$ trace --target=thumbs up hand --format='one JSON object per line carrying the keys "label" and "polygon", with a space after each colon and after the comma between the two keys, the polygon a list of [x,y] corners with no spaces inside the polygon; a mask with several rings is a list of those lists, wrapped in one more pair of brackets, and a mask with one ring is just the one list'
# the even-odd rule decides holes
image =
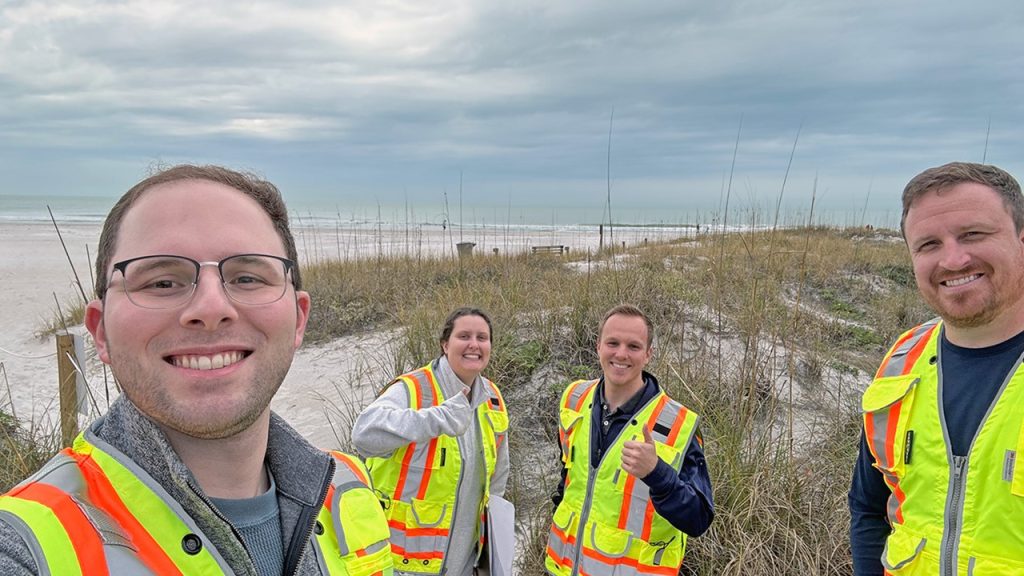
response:
{"label": "thumbs up hand", "polygon": [[622,453],[622,469],[641,480],[655,469],[659,459],[655,449],[655,443],[646,424],[643,428],[644,442],[634,440],[625,442]]}

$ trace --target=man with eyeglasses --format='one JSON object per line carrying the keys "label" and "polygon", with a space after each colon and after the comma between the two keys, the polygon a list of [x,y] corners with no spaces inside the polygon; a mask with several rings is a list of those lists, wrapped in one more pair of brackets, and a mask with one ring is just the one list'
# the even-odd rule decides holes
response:
{"label": "man with eyeglasses", "polygon": [[99,358],[109,365],[123,392],[107,413],[39,471],[0,499],[0,574],[39,574],[391,574],[388,527],[361,462],[349,455],[315,449],[268,408],[303,338],[310,307],[310,296],[303,290],[285,205],[276,187],[257,177],[214,166],[176,166],[145,179],[126,193],[107,216],[97,255],[96,298],[87,305],[85,325],[93,336]]}

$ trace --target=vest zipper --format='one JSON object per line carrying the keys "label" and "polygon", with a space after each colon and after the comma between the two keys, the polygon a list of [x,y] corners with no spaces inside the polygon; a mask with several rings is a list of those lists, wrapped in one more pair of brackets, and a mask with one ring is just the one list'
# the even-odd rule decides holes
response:
{"label": "vest zipper", "polygon": [[[331,485],[332,485],[335,471],[337,465],[333,456],[328,463],[328,473],[326,476],[327,481],[322,484],[319,495],[316,502],[322,502],[317,508],[315,504],[311,511],[308,507],[301,513],[299,518],[301,523],[307,516],[313,521],[309,522],[306,530],[305,537],[301,542],[305,543],[302,547],[293,569],[290,574],[284,576],[295,576],[298,572],[304,558],[309,549],[315,546],[313,542],[315,528],[317,521],[316,519],[321,509],[326,506],[326,497]],[[285,556],[285,567],[287,567],[289,549],[284,550]],[[296,530],[300,529],[302,525],[297,525]],[[331,514],[340,514],[340,510]],[[288,548],[292,548],[290,542]],[[293,543],[295,540],[293,533]]]}
{"label": "vest zipper", "polygon": [[942,556],[942,565],[940,569],[940,574],[956,576],[956,554],[961,533],[960,518],[963,507],[965,478],[964,469],[967,463],[967,457],[954,455],[952,470],[953,475],[951,496],[946,511],[945,546]]}
{"label": "vest zipper", "polygon": [[[590,514],[593,497],[593,491],[597,475],[609,451],[608,447],[616,444],[623,433],[627,431],[630,425],[628,422],[611,441],[602,454],[596,466],[590,466],[590,459],[588,455],[587,462],[589,467],[586,493],[580,518],[573,561],[573,569],[570,576],[578,576],[580,569],[579,562],[585,535],[586,522]],[[587,394],[592,394],[590,418],[588,418],[591,431],[589,438],[590,443],[594,443],[594,434],[592,405],[594,401],[593,396],[596,396],[596,386]],[[660,391],[650,400],[635,410],[631,422],[636,419],[636,415],[642,412],[652,403],[658,400],[661,395]]]}
{"label": "vest zipper", "polygon": [[[600,467],[600,461],[597,468],[591,467],[588,473],[586,496],[583,503],[583,508],[580,517],[573,560],[573,569],[570,576],[578,576],[580,568],[579,562],[585,535],[586,522],[589,516],[593,495],[593,489],[598,471]],[[601,459],[603,462],[604,454]]]}

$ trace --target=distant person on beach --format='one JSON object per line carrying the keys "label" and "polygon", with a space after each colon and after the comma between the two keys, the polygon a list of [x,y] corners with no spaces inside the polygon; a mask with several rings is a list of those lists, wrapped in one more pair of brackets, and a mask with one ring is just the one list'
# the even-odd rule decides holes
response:
{"label": "distant person on beach", "polygon": [[363,467],[356,457],[315,449],[268,408],[304,336],[311,298],[302,290],[295,245],[283,201],[275,185],[256,177],[213,166],[178,166],[160,172],[135,185],[117,202],[105,221],[97,254],[96,298],[87,305],[85,323],[94,339],[99,358],[110,367],[123,393],[106,413],[34,475],[0,498],[0,571],[4,576],[38,574],[216,574],[259,575],[392,573],[387,525]]}
{"label": "distant person on beach", "polygon": [[687,536],[697,537],[706,531],[714,518],[712,489],[698,430],[699,416],[666,394],[654,376],[644,370],[653,353],[654,325],[640,309],[624,303],[606,312],[599,329],[597,350],[602,370],[601,379],[575,381],[564,390],[559,403],[559,435],[563,466],[563,480],[553,498],[556,506],[548,540],[545,564],[548,574],[559,576],[574,574],[611,575],[676,574],[683,560]]}
{"label": "distant person on beach", "polygon": [[482,376],[491,356],[492,322],[480,309],[466,307],[454,310],[446,320],[439,336],[441,355],[420,368],[394,378],[355,421],[351,438],[358,452],[365,458],[390,526],[396,574],[445,574],[451,576],[472,576],[483,536],[482,516],[491,496],[503,497],[509,472],[508,419],[505,403],[495,383]]}
{"label": "distant person on beach", "polygon": [[901,229],[908,248],[919,293],[940,316],[904,333],[886,355],[863,399],[863,434],[849,494],[851,545],[855,574],[1024,575],[1024,369],[1020,366],[1024,351],[1024,197],[1017,181],[1005,171],[990,165],[953,163],[926,170],[909,181],[903,192]]}

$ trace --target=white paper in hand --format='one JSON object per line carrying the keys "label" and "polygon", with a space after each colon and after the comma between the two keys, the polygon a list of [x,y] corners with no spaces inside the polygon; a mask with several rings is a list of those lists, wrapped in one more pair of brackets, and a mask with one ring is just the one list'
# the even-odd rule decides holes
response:
{"label": "white paper in hand", "polygon": [[490,576],[513,576],[512,572],[515,544],[515,509],[513,503],[492,494],[489,499],[487,519],[488,525],[488,551],[490,562]]}

